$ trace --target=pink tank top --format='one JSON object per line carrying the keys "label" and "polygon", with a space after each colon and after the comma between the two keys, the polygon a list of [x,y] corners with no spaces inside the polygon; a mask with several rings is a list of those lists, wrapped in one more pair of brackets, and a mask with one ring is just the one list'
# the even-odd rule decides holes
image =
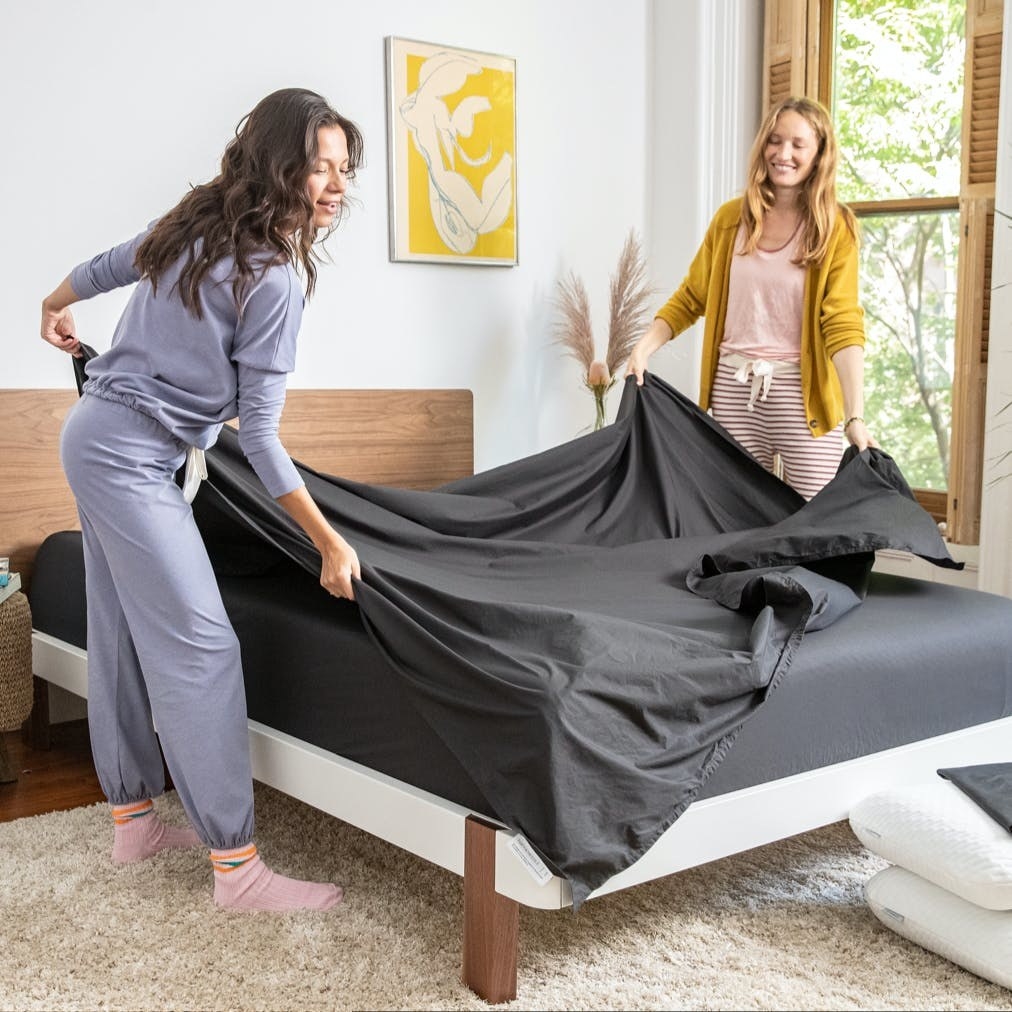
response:
{"label": "pink tank top", "polygon": [[738,255],[744,244],[744,227],[739,227],[730,272],[727,310],[720,355],[738,354],[753,359],[800,361],[800,347],[806,273],[805,269],[791,262],[797,254],[800,229],[782,249],[767,251],[758,248],[748,256]]}

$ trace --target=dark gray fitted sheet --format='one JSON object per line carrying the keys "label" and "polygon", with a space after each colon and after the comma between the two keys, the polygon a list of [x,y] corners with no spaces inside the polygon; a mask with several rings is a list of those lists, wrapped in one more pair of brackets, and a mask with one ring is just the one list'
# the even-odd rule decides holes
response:
{"label": "dark gray fitted sheet", "polygon": [[[1007,716],[1012,714],[1012,601],[992,595],[901,577],[873,574],[865,603],[827,628],[807,635],[780,688],[747,720],[730,752],[702,788],[699,797],[713,796]],[[372,644],[354,605],[334,601],[287,561],[265,575],[219,577],[223,597],[242,645],[249,714],[253,719],[476,810],[495,814],[467,773],[399,690],[400,680]],[[34,628],[85,647],[84,581],[79,533],[63,532],[50,538],[40,550],[30,592]]]}

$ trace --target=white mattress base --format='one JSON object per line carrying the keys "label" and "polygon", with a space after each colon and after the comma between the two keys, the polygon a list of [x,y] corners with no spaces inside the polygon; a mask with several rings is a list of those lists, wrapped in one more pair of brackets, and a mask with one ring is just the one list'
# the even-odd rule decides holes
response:
{"label": "white mattress base", "polygon": [[[889,787],[930,782],[940,767],[1007,761],[1012,733],[1012,716],[694,803],[638,862],[612,878],[591,895],[599,896],[846,819],[852,806],[864,796]],[[249,726],[254,778],[455,873],[463,876],[465,821],[471,810],[251,720]],[[555,876],[541,886],[509,846],[512,833],[504,828],[497,836],[496,891],[529,907],[560,909],[572,903],[568,883]],[[39,677],[76,695],[87,696],[86,652],[37,630],[33,635],[33,671]]]}

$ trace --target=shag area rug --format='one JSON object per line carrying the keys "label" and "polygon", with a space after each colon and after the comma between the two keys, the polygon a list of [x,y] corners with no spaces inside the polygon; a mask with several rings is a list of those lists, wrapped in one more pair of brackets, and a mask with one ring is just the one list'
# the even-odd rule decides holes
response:
{"label": "shag area rug", "polygon": [[[257,786],[258,845],[268,864],[284,874],[342,882],[346,902],[329,913],[251,914],[222,912],[213,907],[211,869],[203,850],[163,854],[139,865],[115,867],[109,859],[112,829],[104,804],[0,824],[0,1009],[213,1010],[489,1009],[459,982],[463,880],[266,787]],[[578,914],[522,909],[518,997],[507,1009],[1012,1009],[1012,994],[896,936],[881,925],[865,905],[861,887],[885,863],[863,849],[845,822],[590,902]],[[173,793],[156,802],[166,822],[185,821]]]}

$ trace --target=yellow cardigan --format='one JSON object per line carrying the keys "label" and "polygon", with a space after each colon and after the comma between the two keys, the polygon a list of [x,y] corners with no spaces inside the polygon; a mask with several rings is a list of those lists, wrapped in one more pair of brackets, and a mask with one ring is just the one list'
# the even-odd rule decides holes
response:
{"label": "yellow cardigan", "polygon": [[[812,437],[827,434],[844,419],[843,395],[832,357],[845,346],[865,346],[864,313],[858,302],[858,244],[839,214],[824,262],[807,270],[802,324],[800,364],[803,396]],[[683,283],[656,315],[670,326],[676,336],[701,317],[705,318],[699,405],[708,410],[726,315],[731,259],[740,221],[742,202],[741,197],[723,204],[715,214]]]}

